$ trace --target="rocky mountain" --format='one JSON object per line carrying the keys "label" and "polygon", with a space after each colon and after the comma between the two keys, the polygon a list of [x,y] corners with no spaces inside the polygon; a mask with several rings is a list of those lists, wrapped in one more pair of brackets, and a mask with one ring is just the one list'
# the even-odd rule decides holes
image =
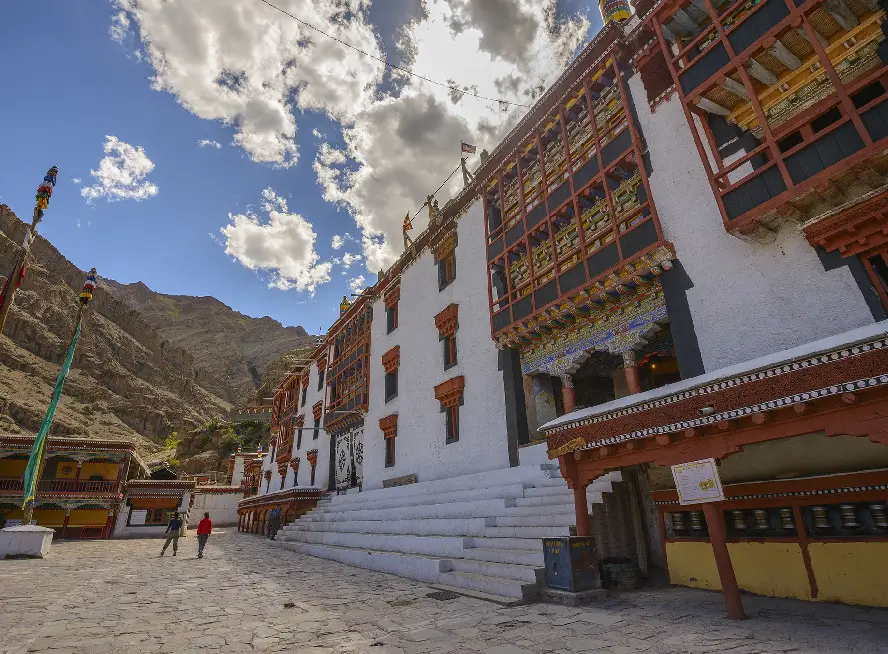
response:
{"label": "rocky mountain", "polygon": [[[133,441],[148,459],[162,455],[162,443],[172,432],[194,430],[213,418],[225,415],[231,404],[205,386],[191,353],[171,343],[135,310],[100,286],[86,313],[82,334],[51,433]],[[68,343],[73,332],[77,306],[77,295],[86,275],[39,235],[34,243],[25,280],[18,291],[0,342],[0,429],[8,433],[38,431]],[[6,205],[0,204],[0,276],[10,274],[26,227]]]}
{"label": "rocky mountain", "polygon": [[170,343],[192,354],[201,385],[237,406],[254,400],[270,365],[286,353],[311,346],[316,342],[316,337],[309,336],[302,327],[283,327],[281,323],[269,317],[253,318],[237,312],[213,297],[197,297],[157,293],[141,282],[125,285],[103,278],[103,283],[113,296],[135,309]]}
{"label": "rocky mountain", "polygon": [[[233,405],[253,401],[262,382],[274,376],[283,356],[316,343],[301,327],[285,328],[270,318],[255,319],[239,314],[214,298],[165,295],[153,292],[143,284],[124,285],[102,277],[87,311],[72,370],[67,380],[51,434],[131,441],[149,462],[182,458],[182,467],[196,471],[203,463],[189,460],[203,455],[216,468],[222,449],[233,445],[213,442],[215,432],[227,434],[226,428],[217,428]],[[0,340],[0,433],[37,433],[74,327],[78,294],[86,275],[39,235],[33,245],[28,268]],[[13,268],[26,227],[6,205],[0,204],[0,285]],[[173,450],[178,442],[190,444],[186,451]]]}

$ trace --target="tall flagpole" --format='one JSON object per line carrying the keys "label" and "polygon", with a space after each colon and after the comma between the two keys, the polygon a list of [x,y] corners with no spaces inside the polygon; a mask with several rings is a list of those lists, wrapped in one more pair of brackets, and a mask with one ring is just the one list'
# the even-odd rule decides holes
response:
{"label": "tall flagpole", "polygon": [[79,305],[73,334],[64,360],[52,394],[51,400],[40,429],[35,439],[29,459],[23,477],[23,505],[24,515],[23,524],[30,524],[40,476],[43,468],[46,441],[53,422],[55,412],[60,400],[65,380],[72,364],[77,343],[81,333],[83,316],[85,308],[92,299],[96,281],[96,269],[92,268],[87,274],[85,282],[79,295]]}
{"label": "tall flagpole", "polygon": [[36,228],[43,216],[56,183],[59,170],[55,165],[47,173],[39,186],[35,198],[36,202],[31,225],[27,227],[20,255],[13,270],[7,279],[0,296],[0,333],[2,333],[9,311],[13,302],[14,295],[25,273],[25,268],[31,244],[36,236]]}

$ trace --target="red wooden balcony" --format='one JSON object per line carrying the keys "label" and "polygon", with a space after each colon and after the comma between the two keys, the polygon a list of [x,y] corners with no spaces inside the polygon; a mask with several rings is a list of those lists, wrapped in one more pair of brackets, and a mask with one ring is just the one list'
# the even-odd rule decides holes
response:
{"label": "red wooden balcony", "polygon": [[736,0],[706,0],[692,3],[678,0],[659,4],[649,19],[680,97],[728,231],[740,235],[763,235],[786,220],[804,223],[875,192],[888,182],[888,68],[884,63],[882,23],[886,15],[875,0]]}

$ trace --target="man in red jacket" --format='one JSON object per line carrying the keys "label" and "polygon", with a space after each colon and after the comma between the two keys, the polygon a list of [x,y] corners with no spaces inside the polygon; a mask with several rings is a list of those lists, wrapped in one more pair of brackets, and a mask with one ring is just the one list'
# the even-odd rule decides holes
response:
{"label": "man in red jacket", "polygon": [[205,511],[204,518],[198,523],[197,533],[198,545],[199,549],[198,554],[198,558],[203,558],[203,551],[212,530],[212,524],[209,513]]}

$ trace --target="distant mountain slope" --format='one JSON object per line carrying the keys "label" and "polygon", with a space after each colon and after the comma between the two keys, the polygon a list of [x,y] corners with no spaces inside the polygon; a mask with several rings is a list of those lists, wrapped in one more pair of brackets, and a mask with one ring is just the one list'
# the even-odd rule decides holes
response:
{"label": "distant mountain slope", "polygon": [[[83,333],[51,434],[72,435],[131,441],[150,459],[161,453],[163,440],[174,431],[185,432],[199,427],[211,419],[225,415],[231,404],[204,385],[208,374],[199,372],[194,356],[151,326],[141,314],[100,286],[86,315]],[[0,430],[7,432],[36,432],[42,420],[67,345],[73,331],[78,293],[85,275],[40,236],[32,247],[32,259],[0,341]],[[7,275],[12,268],[26,227],[7,206],[0,203],[0,275]]]}
{"label": "distant mountain slope", "polygon": [[155,292],[141,282],[126,285],[107,279],[102,279],[113,295],[137,310],[168,342],[189,352],[194,359],[200,384],[218,395],[235,404],[241,404],[253,399],[271,364],[287,353],[314,344],[317,338],[310,336],[302,327],[283,327],[281,323],[269,317],[253,318],[237,312],[213,297],[198,297],[164,294]]}

